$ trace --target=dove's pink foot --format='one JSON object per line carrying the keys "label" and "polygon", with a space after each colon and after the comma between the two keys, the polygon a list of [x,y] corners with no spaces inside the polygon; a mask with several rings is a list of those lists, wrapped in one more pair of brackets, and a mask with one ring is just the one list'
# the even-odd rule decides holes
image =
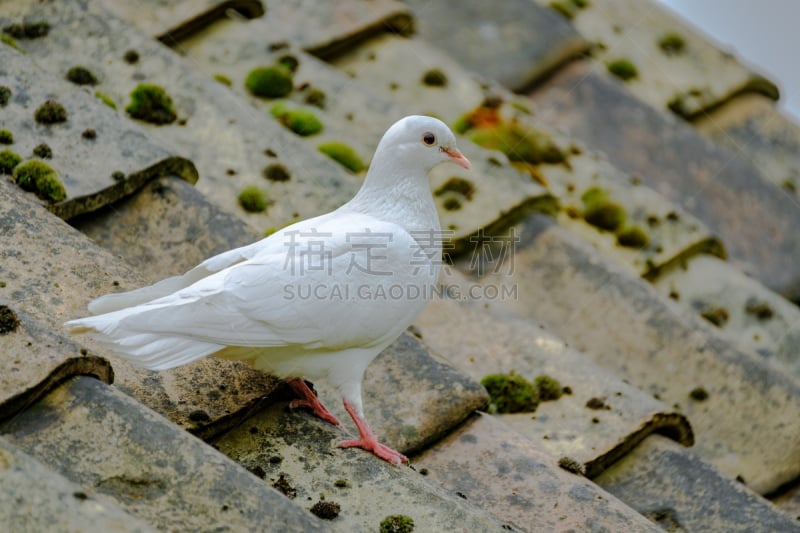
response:
{"label": "dove's pink foot", "polygon": [[371,452],[378,457],[393,464],[408,463],[408,459],[403,455],[395,450],[385,445],[378,442],[377,437],[369,427],[366,421],[362,417],[358,415],[354,406],[345,399],[344,404],[346,410],[353,420],[357,427],[360,435],[360,439],[346,440],[341,442],[337,445],[343,448],[354,447],[358,447]]}
{"label": "dove's pink foot", "polygon": [[308,387],[302,378],[297,378],[286,381],[300,398],[293,400],[289,403],[289,407],[293,409],[301,407],[306,407],[312,410],[313,413],[320,418],[336,426],[341,425],[337,418],[328,411],[326,407],[322,404],[312,390]]}

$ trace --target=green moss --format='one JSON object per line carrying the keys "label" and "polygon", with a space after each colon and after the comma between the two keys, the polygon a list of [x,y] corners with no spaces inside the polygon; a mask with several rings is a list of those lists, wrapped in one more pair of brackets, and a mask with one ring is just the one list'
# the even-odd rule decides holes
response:
{"label": "green moss", "polygon": [[245,211],[252,212],[262,212],[266,210],[268,203],[267,196],[262,190],[255,186],[248,186],[241,190],[238,196],[238,202]]}
{"label": "green moss", "polygon": [[334,482],[334,486],[338,487],[339,488],[345,488],[349,486],[349,482],[347,480],[343,479],[338,479]]}
{"label": "green moss", "polygon": [[608,70],[611,74],[624,81],[628,81],[638,76],[638,69],[630,60],[622,58],[624,59],[617,59],[606,64]]}
{"label": "green moss", "polygon": [[116,110],[117,109],[116,105],[114,101],[110,96],[105,93],[98,90],[99,91],[95,91],[94,96],[102,101],[106,105],[111,108]]}
{"label": "green moss", "polygon": [[36,109],[34,116],[36,122],[43,124],[52,124],[65,122],[67,119],[67,113],[65,107],[55,100],[47,100]]}
{"label": "green moss", "polygon": [[729,312],[723,307],[707,307],[701,311],[700,316],[716,326],[721,328],[726,324],[729,318]]}
{"label": "green moss", "polygon": [[649,236],[644,230],[637,226],[630,226],[623,229],[617,233],[617,242],[620,246],[632,248],[643,248],[649,244]]}
{"label": "green moss", "polygon": [[310,509],[311,513],[322,519],[332,520],[338,516],[341,510],[340,506],[337,502],[320,500],[313,505]]}
{"label": "green moss", "polygon": [[624,225],[626,220],[626,214],[624,209],[618,204],[609,199],[607,191],[596,187],[593,187],[584,192],[581,198],[584,204],[583,216],[586,222],[600,229],[608,231],[616,231]]}
{"label": "green moss", "polygon": [[709,398],[709,394],[705,388],[701,386],[702,387],[696,387],[690,391],[689,395],[692,400],[699,401],[704,401]]}
{"label": "green moss", "polygon": [[448,83],[448,79],[444,72],[437,68],[433,68],[435,69],[430,69],[424,72],[422,79],[422,84],[432,87],[446,87]]}
{"label": "green moss", "polygon": [[754,316],[761,320],[766,320],[771,319],[774,315],[774,311],[767,301],[757,301],[753,299],[747,301],[745,308],[746,313]]}
{"label": "green moss", "polygon": [[559,459],[558,464],[559,467],[572,473],[580,475],[584,475],[585,471],[583,464],[575,459],[568,456],[564,456]]}
{"label": "green moss", "polygon": [[0,174],[4,174],[8,175],[12,174],[14,168],[22,162],[22,157],[15,152],[8,149],[0,150]]}
{"label": "green moss", "polygon": [[325,109],[326,105],[326,93],[320,89],[316,88],[311,88],[305,96],[304,99],[305,103],[312,105],[321,109]]}
{"label": "green moss", "polygon": [[539,397],[540,401],[550,401],[559,399],[563,393],[563,388],[558,380],[548,375],[540,375],[535,378],[533,384],[538,390]]}
{"label": "green moss", "polygon": [[474,184],[470,181],[456,176],[454,176],[434,191],[434,196],[441,196],[449,192],[454,192],[462,195],[467,201],[471,201],[475,190]]}
{"label": "green moss", "polygon": [[34,39],[46,36],[49,32],[50,28],[49,24],[45,21],[37,21],[33,22],[27,22],[11,24],[3,28],[2,32],[16,39]]}
{"label": "green moss", "polygon": [[414,529],[414,522],[411,517],[404,515],[390,515],[383,519],[380,524],[379,529],[379,533],[411,533]]}
{"label": "green moss", "polygon": [[154,124],[160,125],[172,123],[176,120],[177,115],[174,109],[172,99],[166,91],[160,86],[153,84],[141,83],[130,94],[131,101],[125,111],[133,118]]}
{"label": "green moss", "polygon": [[678,33],[671,32],[664,35],[659,39],[658,44],[664,53],[669,56],[678,55],[684,51],[686,44],[684,38]]}
{"label": "green moss", "polygon": [[505,125],[500,125],[490,128],[474,130],[469,137],[473,142],[486,148],[498,150],[506,154],[511,161],[520,161],[533,164],[548,163],[554,164],[563,162],[567,159],[563,151],[554,143],[549,135],[544,132],[515,123]]}
{"label": "green moss", "polygon": [[53,203],[61,201],[66,198],[66,191],[55,170],[45,163],[37,160],[33,160],[17,165],[13,172],[13,179],[20,187],[27,191],[33,192],[40,198],[46,201]]}
{"label": "green moss", "polygon": [[16,314],[12,309],[5,305],[0,305],[0,335],[6,335],[15,331],[19,328],[20,323]]}
{"label": "green moss", "polygon": [[216,73],[213,77],[216,81],[220,83],[229,87],[233,86],[232,85],[232,80],[228,77],[225,75],[220,73]]}
{"label": "green moss", "polygon": [[138,62],[140,58],[139,53],[133,49],[128,49],[123,56],[123,59],[129,64],[134,64]]}
{"label": "green moss", "polygon": [[490,398],[489,413],[495,413],[534,412],[539,402],[538,389],[523,377],[512,372],[508,374],[491,374],[484,377],[480,382],[488,391]]}
{"label": "green moss", "polygon": [[8,145],[13,144],[14,140],[13,133],[6,129],[0,129],[0,144]]}
{"label": "green moss", "polygon": [[574,5],[579,9],[584,9],[590,6],[590,1],[588,0],[570,0],[573,5]]}
{"label": "green moss", "polygon": [[268,67],[259,67],[255,68],[248,73],[245,82],[245,86],[252,95],[260,97],[273,98],[283,97],[289,94],[293,88],[293,81],[291,72],[286,68],[282,66],[272,66]]}
{"label": "green moss", "polygon": [[461,201],[457,198],[452,197],[445,199],[442,205],[445,210],[449,211],[453,211],[461,209],[462,205]]}
{"label": "green moss", "polygon": [[277,118],[284,126],[301,136],[309,136],[317,133],[323,129],[323,125],[313,112],[301,108],[291,109],[287,109],[284,104],[276,104],[271,110],[271,114]]}
{"label": "green moss", "polygon": [[67,80],[78,85],[95,85],[99,82],[92,72],[81,66],[73,66],[67,71],[66,76]]}
{"label": "green moss", "polygon": [[291,176],[287,168],[283,164],[277,163],[273,163],[264,168],[263,172],[263,176],[267,179],[271,181],[282,182],[288,181]]}
{"label": "green moss", "polygon": [[51,148],[46,143],[41,143],[34,148],[32,152],[34,156],[43,159],[51,159],[53,154]]}
{"label": "green moss", "polygon": [[334,141],[321,144],[317,147],[319,151],[337,162],[341,165],[353,172],[359,172],[364,169],[365,165],[363,161],[353,148],[344,143]]}
{"label": "green moss", "polygon": [[12,95],[12,92],[9,87],[0,85],[0,107],[5,107],[8,103]]}
{"label": "green moss", "polygon": [[27,53],[16,41],[12,36],[5,33],[0,33],[0,42],[14,49],[23,54]]}
{"label": "green moss", "polygon": [[124,181],[126,177],[125,173],[119,170],[116,170],[112,172],[111,177],[113,181],[118,182]]}
{"label": "green moss", "polygon": [[287,70],[292,73],[296,72],[299,66],[299,61],[295,55],[287,54],[280,57],[277,62],[279,66],[281,66]]}
{"label": "green moss", "polygon": [[455,133],[462,135],[472,128],[473,124],[468,115],[463,115],[456,120],[452,125],[452,128]]}

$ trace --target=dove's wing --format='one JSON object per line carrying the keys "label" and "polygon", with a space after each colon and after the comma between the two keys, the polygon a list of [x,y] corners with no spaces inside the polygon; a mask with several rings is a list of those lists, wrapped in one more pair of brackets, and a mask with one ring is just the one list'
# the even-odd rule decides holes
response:
{"label": "dove's wing", "polygon": [[185,288],[210,275],[254,256],[263,245],[263,241],[258,241],[249,245],[224,252],[207,259],[184,274],[164,279],[152,285],[130,291],[105,295],[96,299],[89,303],[88,308],[92,314],[102,314],[145,303]]}
{"label": "dove's wing", "polygon": [[[187,362],[187,340],[202,347],[192,359],[202,357],[227,346],[265,347],[295,345],[299,351],[325,349],[338,350],[353,346],[370,346],[397,335],[425,304],[424,291],[433,286],[438,270],[413,237],[402,227],[361,214],[349,213],[345,216],[326,216],[293,225],[265,240],[260,250],[251,258],[226,268],[174,293],[145,304],[103,315],[72,321],[70,327],[99,330],[118,353],[129,358],[166,368]],[[170,355],[170,343],[175,344],[175,356]],[[157,353],[148,347],[148,342],[158,349]]]}

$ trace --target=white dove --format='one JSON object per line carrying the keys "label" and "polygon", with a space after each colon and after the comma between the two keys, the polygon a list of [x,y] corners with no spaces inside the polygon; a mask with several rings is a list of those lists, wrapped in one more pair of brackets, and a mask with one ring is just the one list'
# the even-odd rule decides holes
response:
{"label": "white dove", "polygon": [[428,174],[432,168],[448,160],[468,169],[471,162],[458,150],[454,135],[442,121],[424,116],[408,116],[392,125],[379,143],[364,183],[354,198],[333,212],[293,224],[258,242],[211,257],[188,272],[134,291],[107,295],[90,302],[89,311],[97,315],[66,322],[71,333],[91,332],[104,347],[133,363],[154,370],[170,369],[209,355],[245,361],[257,369],[285,378],[301,399],[292,401],[291,407],[305,406],[330,423],[340,424],[303,381],[325,379],[341,393],[344,406],[358,428],[359,438],[338,443],[340,447],[360,447],[391,463],[408,462],[402,454],[379,442],[364,417],[360,386],[367,365],[408,327],[425,305],[438,278],[441,260],[441,235],[439,219],[430,190]]}

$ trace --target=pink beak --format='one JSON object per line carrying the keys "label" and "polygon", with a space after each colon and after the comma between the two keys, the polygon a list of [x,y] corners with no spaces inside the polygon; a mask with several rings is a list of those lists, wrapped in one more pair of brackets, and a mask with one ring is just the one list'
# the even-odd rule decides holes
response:
{"label": "pink beak", "polygon": [[471,167],[471,163],[459,150],[455,148],[449,149],[443,149],[442,151],[447,154],[452,162],[460,166],[465,169],[469,170]]}

